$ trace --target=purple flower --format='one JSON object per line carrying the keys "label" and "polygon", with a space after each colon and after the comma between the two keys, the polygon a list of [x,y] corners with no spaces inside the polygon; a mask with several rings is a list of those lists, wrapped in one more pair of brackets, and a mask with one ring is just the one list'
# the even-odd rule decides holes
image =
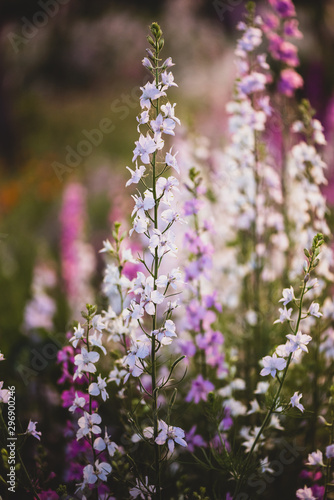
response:
{"label": "purple flower", "polygon": [[269,2],[276,11],[282,18],[291,17],[295,16],[296,14],[295,8],[291,0],[269,0]]}
{"label": "purple flower", "polygon": [[186,435],[186,441],[188,445],[188,449],[191,454],[195,451],[195,447],[205,447],[208,445],[207,444],[204,440],[201,435],[197,434],[195,434],[197,427],[195,424]]}
{"label": "purple flower", "polygon": [[196,379],[192,381],[192,386],[186,398],[186,402],[190,402],[192,401],[197,404],[201,401],[199,400],[207,401],[207,397],[208,393],[214,390],[214,386],[209,380],[204,380],[202,375],[199,375]]}
{"label": "purple flower", "polygon": [[203,206],[203,201],[195,198],[194,199],[188,200],[184,203],[184,208],[183,206],[184,214],[185,216],[189,216],[197,214]]}

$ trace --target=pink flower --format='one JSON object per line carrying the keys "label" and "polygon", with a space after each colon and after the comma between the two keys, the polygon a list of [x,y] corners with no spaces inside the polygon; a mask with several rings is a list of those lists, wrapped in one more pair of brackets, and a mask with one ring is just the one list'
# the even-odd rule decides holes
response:
{"label": "pink flower", "polygon": [[283,94],[289,97],[293,96],[295,90],[303,86],[303,80],[301,76],[294,70],[290,68],[282,70],[280,75],[280,79],[278,83],[278,91]]}
{"label": "pink flower", "polygon": [[276,11],[282,18],[291,17],[295,16],[296,14],[295,8],[291,0],[269,0],[269,2]]}

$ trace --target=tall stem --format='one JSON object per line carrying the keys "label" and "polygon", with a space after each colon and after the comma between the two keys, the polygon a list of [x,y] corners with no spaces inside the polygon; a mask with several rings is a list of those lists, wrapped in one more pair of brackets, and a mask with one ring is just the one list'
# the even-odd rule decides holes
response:
{"label": "tall stem", "polygon": [[[154,436],[154,452],[155,474],[155,499],[160,500],[161,498],[160,475],[160,452],[159,445],[155,442],[158,435],[158,411],[157,402],[158,390],[156,376],[157,372],[156,361],[156,340],[154,334],[152,334],[151,343],[151,371],[152,393],[153,426]],[[156,153],[154,151],[152,161],[152,186],[154,202],[154,228],[158,230],[158,205],[156,189],[157,172],[156,169]],[[158,248],[156,246],[154,256],[153,279],[153,289],[156,290],[157,286],[156,281],[158,277],[159,260],[158,253]],[[155,72],[155,81],[157,89],[159,84],[158,60],[159,54],[158,43],[156,40],[155,51],[155,63],[156,67]],[[157,307],[155,304],[155,311],[152,323],[152,331],[156,330],[157,326]],[[156,117],[157,117],[159,113],[159,98],[155,107]]]}

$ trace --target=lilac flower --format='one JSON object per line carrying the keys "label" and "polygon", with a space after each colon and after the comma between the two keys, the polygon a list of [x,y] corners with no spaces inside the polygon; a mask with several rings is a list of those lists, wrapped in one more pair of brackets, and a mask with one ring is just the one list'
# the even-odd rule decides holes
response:
{"label": "lilac flower", "polygon": [[256,72],[252,72],[241,80],[238,85],[240,92],[247,95],[256,92],[264,90],[267,79],[265,75],[261,73]]}
{"label": "lilac flower", "polygon": [[277,376],[276,375],[276,371],[280,371],[284,369],[286,366],[286,360],[282,358],[278,358],[276,353],[275,353],[271,356],[265,356],[262,361],[263,361],[263,366],[264,366],[260,373],[261,376],[266,376],[270,374],[273,377]]}
{"label": "lilac flower", "polygon": [[177,162],[176,157],[177,153],[174,155],[172,155],[171,150],[171,148],[169,152],[166,152],[165,161],[167,166],[169,166],[173,168],[178,172],[176,173],[180,173],[179,167]]}
{"label": "lilac flower", "polygon": [[171,320],[166,320],[164,326],[157,330],[152,331],[152,334],[155,335],[159,342],[160,342],[164,345],[168,345],[172,343],[172,338],[177,336],[175,330],[176,328],[174,322]]}
{"label": "lilac flower", "polygon": [[293,309],[291,308],[287,310],[287,309],[285,305],[283,309],[281,307],[279,310],[280,314],[280,318],[278,320],[274,321],[274,324],[279,323],[283,323],[286,321],[291,321],[291,316]]}
{"label": "lilac flower", "polygon": [[283,298],[279,300],[279,302],[283,302],[283,306],[285,306],[290,302],[294,300],[295,300],[294,291],[293,287],[292,286],[289,288],[287,288],[283,290]]}
{"label": "lilac flower", "polygon": [[166,95],[166,93],[158,89],[152,81],[152,83],[148,82],[144,87],[139,87],[142,91],[142,95],[140,99],[140,104],[142,108],[150,109],[151,107],[151,101],[155,100],[158,98]]}
{"label": "lilac flower", "polygon": [[163,420],[159,420],[159,432],[157,437],[154,441],[159,445],[163,445],[167,442],[168,448],[171,454],[174,451],[175,443],[176,443],[186,448],[187,444],[184,438],[185,437],[185,433],[181,428],[167,425]]}
{"label": "lilac flower", "polygon": [[160,112],[156,119],[151,121],[151,125],[152,129],[155,133],[163,133],[171,135],[175,135],[174,129],[175,127],[175,122],[174,120],[170,118],[166,118],[164,119]]}
{"label": "lilac flower", "polygon": [[186,433],[185,437],[185,441],[186,439],[188,449],[190,453],[194,453],[195,449],[195,447],[205,447],[208,445],[207,444],[201,435],[197,434],[196,433],[197,426],[195,425]]}
{"label": "lilac flower", "polygon": [[132,161],[135,161],[138,156],[142,157],[141,158],[141,160],[144,164],[148,164],[150,163],[150,159],[149,155],[153,153],[157,150],[157,144],[153,138],[147,133],[146,137],[141,134],[140,135],[139,140],[135,142],[136,146],[135,150],[134,148],[134,153]]}
{"label": "lilac flower", "polygon": [[82,346],[81,353],[76,355],[74,359],[74,364],[78,367],[76,372],[74,378],[79,377],[80,379],[84,371],[85,372],[94,373],[96,370],[95,364],[99,360],[100,356],[98,352],[92,351],[88,352],[86,348]]}
{"label": "lilac flower", "polygon": [[99,460],[96,460],[94,466],[90,464],[85,467],[83,473],[84,483],[91,484],[95,484],[98,479],[102,481],[106,481],[108,476],[111,472],[112,468],[111,465],[105,462],[99,462]]}
{"label": "lilac flower", "polygon": [[161,107],[161,110],[166,118],[170,118],[180,125],[180,121],[175,115],[175,109],[174,109],[176,104],[171,105],[169,102],[165,104],[164,103]]}
{"label": "lilac flower", "polygon": [[309,308],[308,313],[309,314],[315,317],[319,318],[323,315],[319,310],[320,307],[318,303],[312,302],[312,303]]}
{"label": "lilac flower", "polygon": [[78,409],[82,410],[82,409],[86,406],[87,402],[86,394],[82,393],[79,393],[78,395],[78,391],[76,391],[74,401],[72,398],[72,405],[70,405],[69,410],[69,411],[73,413],[74,412]]}
{"label": "lilac flower", "polygon": [[89,394],[93,396],[97,396],[101,394],[103,401],[107,401],[105,400],[110,397],[109,396],[106,390],[107,383],[106,382],[106,378],[102,378],[99,374],[98,377],[97,382],[93,382],[89,385],[88,390]]}
{"label": "lilac flower", "polygon": [[167,73],[167,71],[163,71],[165,72],[161,73],[161,78],[163,85],[163,90],[165,90],[170,87],[172,86],[176,86],[177,88],[177,84],[174,81],[174,77],[172,73],[172,72]]}
{"label": "lilac flower", "polygon": [[327,446],[326,449],[326,457],[329,459],[334,458],[334,444]]}
{"label": "lilac flower", "polygon": [[127,187],[133,183],[138,184],[139,180],[140,181],[144,174],[146,170],[145,166],[142,165],[138,167],[137,163],[136,162],[136,167],[135,171],[134,171],[128,167],[125,167],[130,171],[131,175],[131,178],[127,181],[126,186]]}
{"label": "lilac flower", "polygon": [[150,486],[148,482],[148,478],[146,475],[145,479],[145,483],[142,483],[137,477],[136,480],[136,486],[130,489],[129,493],[132,498],[138,498],[139,495],[141,500],[152,500],[152,495],[154,495],[155,491],[155,486],[151,485]]}
{"label": "lilac flower", "polygon": [[290,403],[292,407],[294,407],[298,408],[301,412],[304,412],[304,407],[300,402],[301,397],[302,399],[302,394],[299,395],[298,391],[297,393],[296,391],[292,397],[291,396]]}
{"label": "lilac flower", "polygon": [[207,401],[207,397],[209,393],[214,390],[214,385],[208,380],[204,380],[202,375],[198,375],[197,378],[192,381],[192,385],[190,390],[185,400],[187,402],[193,401],[196,405],[201,401]]}
{"label": "lilac flower", "polygon": [[24,433],[30,435],[31,435],[37,439],[40,440],[41,432],[40,432],[36,430],[36,426],[37,422],[32,422],[30,419],[28,425],[26,432]]}
{"label": "lilac flower", "polygon": [[299,330],[296,335],[289,334],[287,335],[286,336],[290,342],[291,351],[289,352],[294,352],[298,349],[300,349],[305,352],[308,352],[307,345],[312,339],[312,337],[306,334],[302,334]]}
{"label": "lilac flower", "polygon": [[4,383],[2,380],[0,383],[0,403],[8,403],[9,398],[10,394],[10,391],[6,389],[2,389]]}
{"label": "lilac flower", "polygon": [[85,411],[83,416],[79,418],[78,422],[79,428],[77,432],[77,440],[81,439],[82,437],[87,436],[91,437],[91,434],[101,434],[101,429],[98,424],[100,424],[102,419],[100,415],[96,413],[90,414]]}
{"label": "lilac flower", "polygon": [[323,455],[321,451],[319,450],[315,451],[317,452],[312,452],[312,453],[308,455],[308,460],[307,465],[316,466],[324,466],[323,459]]}

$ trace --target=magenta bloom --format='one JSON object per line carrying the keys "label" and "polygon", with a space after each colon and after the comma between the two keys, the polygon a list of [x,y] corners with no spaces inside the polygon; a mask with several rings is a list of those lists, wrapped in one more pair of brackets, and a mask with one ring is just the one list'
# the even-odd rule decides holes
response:
{"label": "magenta bloom", "polygon": [[207,401],[207,397],[208,393],[214,390],[214,385],[209,381],[203,379],[202,375],[199,375],[196,379],[192,381],[192,386],[186,398],[186,402],[190,402],[193,401],[196,405],[201,401],[199,400]]}
{"label": "magenta bloom", "polygon": [[290,97],[293,96],[295,90],[303,86],[303,79],[295,70],[291,69],[284,69],[281,73],[279,82],[278,83],[278,91],[281,93]]}
{"label": "magenta bloom", "polygon": [[295,16],[296,14],[295,8],[291,0],[269,0],[269,2],[276,11],[282,18],[291,17]]}

